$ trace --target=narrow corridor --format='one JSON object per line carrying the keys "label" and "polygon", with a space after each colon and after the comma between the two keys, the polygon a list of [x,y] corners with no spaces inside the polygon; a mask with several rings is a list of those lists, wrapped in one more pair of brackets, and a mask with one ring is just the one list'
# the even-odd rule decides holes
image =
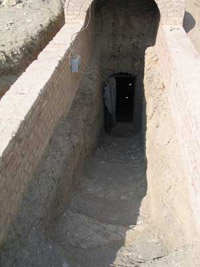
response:
{"label": "narrow corridor", "polygon": [[163,245],[158,241],[152,232],[146,229],[145,224],[147,217],[147,213],[141,209],[141,204],[146,192],[146,179],[145,175],[146,171],[145,162],[140,136],[133,136],[131,127],[131,124],[118,124],[110,136],[105,135],[102,139],[98,148],[93,156],[88,161],[81,180],[82,182],[79,189],[75,191],[63,215],[58,218],[54,224],[52,231],[52,238],[63,250],[69,261],[71,267],[83,267],[134,266],[142,266],[147,262],[165,256],[167,252]]}

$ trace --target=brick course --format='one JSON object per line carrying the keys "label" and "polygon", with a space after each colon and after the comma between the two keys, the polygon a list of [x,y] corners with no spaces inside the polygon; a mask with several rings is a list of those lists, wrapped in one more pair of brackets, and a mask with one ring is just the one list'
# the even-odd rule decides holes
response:
{"label": "brick course", "polygon": [[199,105],[200,93],[199,89],[200,81],[200,58],[182,27],[160,26],[157,42],[157,51],[159,56],[160,64],[166,87],[172,113],[176,124],[177,136],[179,141],[182,157],[184,167],[187,179],[189,194],[189,201],[193,216],[194,216],[195,226],[198,233],[200,236],[200,216],[199,218],[200,210],[200,145],[199,141],[200,121],[200,112]]}
{"label": "brick course", "polygon": [[[27,184],[30,180],[33,173],[47,145],[55,127],[62,115],[66,114],[69,110],[82,76],[87,61],[92,50],[92,46],[91,23],[89,28],[76,36],[75,33],[79,32],[82,26],[79,22],[75,22],[71,21],[71,24],[65,25],[47,47],[42,51],[37,60],[32,63],[1,100],[0,111],[0,199],[1,206],[0,209],[0,241],[6,232],[13,217],[15,216]],[[71,51],[70,46],[73,36],[75,40],[73,48],[84,59],[79,73],[73,75],[70,70],[69,61]]]}
{"label": "brick course", "polygon": [[[154,0],[157,4],[160,11],[161,17],[161,23],[164,25],[182,25],[183,21],[184,14],[185,8],[185,0]],[[77,17],[86,12],[90,5],[93,1],[91,0],[67,0],[65,4],[65,16],[67,21],[71,16]]]}

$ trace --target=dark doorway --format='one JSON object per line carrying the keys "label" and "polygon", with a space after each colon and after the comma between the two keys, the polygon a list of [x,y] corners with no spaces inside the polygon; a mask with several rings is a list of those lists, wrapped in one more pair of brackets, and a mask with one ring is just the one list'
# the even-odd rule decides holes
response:
{"label": "dark doorway", "polygon": [[119,75],[115,75],[116,83],[116,121],[119,122],[132,122],[133,120],[133,113],[134,97],[135,81],[135,77],[131,75],[127,74],[117,74]]}
{"label": "dark doorway", "polygon": [[117,122],[122,123],[132,123],[134,114],[133,113],[134,101],[135,77],[129,74],[123,73],[119,73],[111,76],[110,77],[108,82],[104,88],[104,116],[105,130],[109,133],[115,126]]}

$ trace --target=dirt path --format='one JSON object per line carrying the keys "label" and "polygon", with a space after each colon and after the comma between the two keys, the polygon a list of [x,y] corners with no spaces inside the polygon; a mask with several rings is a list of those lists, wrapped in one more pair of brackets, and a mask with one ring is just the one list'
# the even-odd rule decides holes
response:
{"label": "dirt path", "polygon": [[143,266],[144,263],[154,261],[167,255],[167,250],[156,237],[154,232],[146,225],[146,213],[141,207],[142,202],[146,192],[145,161],[139,136],[132,137],[131,130],[129,125],[123,125],[113,131],[113,136],[105,136],[101,142],[93,157],[89,160],[83,173],[82,182],[80,187],[73,195],[70,203],[67,207],[63,215],[58,218],[51,230],[53,241],[61,248],[69,261],[69,266],[76,267],[87,267],[120,266]]}
{"label": "dirt path", "polygon": [[[23,215],[22,219],[27,222],[25,226],[31,229],[17,241],[17,235],[12,241],[12,235],[9,241],[10,246],[3,248],[2,259],[0,256],[0,266],[5,267],[81,267],[173,267],[177,266],[186,267],[191,266],[191,259],[187,260],[188,252],[184,248],[170,253],[166,247],[161,241],[158,236],[156,227],[149,222],[148,213],[148,206],[145,197],[147,188],[146,181],[146,162],[142,147],[140,136],[133,136],[131,126],[123,124],[118,126],[113,132],[111,136],[104,135],[101,139],[100,144],[96,151],[88,160],[83,172],[78,176],[80,184],[72,194],[71,199],[68,203],[64,211],[45,230],[38,225],[32,222]],[[37,215],[40,207],[33,210]],[[22,227],[21,231],[23,232],[23,222],[17,227]]]}

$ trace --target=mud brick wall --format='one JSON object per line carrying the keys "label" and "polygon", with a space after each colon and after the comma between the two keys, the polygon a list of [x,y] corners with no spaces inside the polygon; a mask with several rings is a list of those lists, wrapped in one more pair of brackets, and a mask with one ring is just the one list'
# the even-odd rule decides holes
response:
{"label": "mud brick wall", "polygon": [[[84,20],[73,20],[62,28],[60,31],[50,43],[40,54],[37,60],[32,63],[1,100],[0,109],[0,204],[0,240],[2,239],[8,227],[16,213],[26,187],[48,143],[54,129],[60,118],[69,111],[74,97],[82,77],[82,73],[90,56],[93,41],[92,32],[92,23],[88,26],[87,30],[78,33],[84,24]],[[82,62],[80,72],[73,74],[70,69],[69,62],[71,50],[70,48],[71,42],[74,37],[73,52],[76,54],[80,54]]]}
{"label": "mud brick wall", "polygon": [[[188,201],[192,211],[191,221],[195,221],[194,226],[199,236],[200,232],[200,163],[200,143],[199,139],[200,125],[200,112],[199,105],[200,93],[199,89],[200,79],[200,58],[197,52],[194,48],[190,40],[181,26],[172,27],[170,26],[160,26],[157,42],[157,50],[159,57],[160,65],[164,79],[170,106],[176,127],[176,132],[179,143],[181,154],[182,163],[184,167],[188,191]],[[183,196],[187,193],[183,191]]]}
{"label": "mud brick wall", "polygon": [[[185,6],[185,0],[155,0],[156,3],[160,11],[161,17],[161,23],[164,25],[181,25],[183,21],[184,12]],[[86,10],[87,10],[89,6],[93,1],[91,0],[67,0],[65,4],[65,16],[67,20],[72,17],[72,18],[75,17],[83,15],[83,17]]]}

